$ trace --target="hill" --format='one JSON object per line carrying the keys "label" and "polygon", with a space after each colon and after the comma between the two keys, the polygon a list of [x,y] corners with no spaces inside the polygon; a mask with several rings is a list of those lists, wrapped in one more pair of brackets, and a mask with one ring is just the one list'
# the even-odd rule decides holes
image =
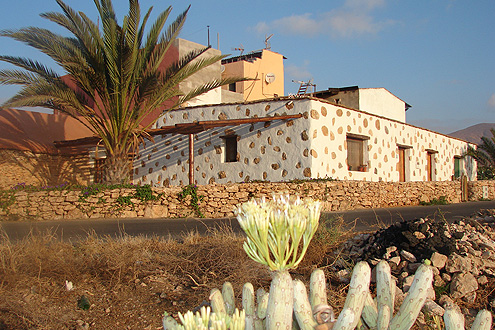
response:
{"label": "hill", "polygon": [[495,129],[495,123],[481,123],[447,134],[450,136],[468,141],[469,142],[478,144],[481,143],[481,137],[483,136],[491,138],[492,136],[490,129],[493,128]]}

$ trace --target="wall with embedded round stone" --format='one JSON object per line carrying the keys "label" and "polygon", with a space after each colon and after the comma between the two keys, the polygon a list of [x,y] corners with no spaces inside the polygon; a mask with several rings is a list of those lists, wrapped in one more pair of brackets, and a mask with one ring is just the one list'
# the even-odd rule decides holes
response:
{"label": "wall with embedded round stone", "polygon": [[[397,182],[400,178],[399,159],[402,150],[405,181],[440,181],[451,180],[454,173],[454,158],[462,157],[468,146],[467,142],[406,124],[402,122],[333,104],[323,100],[306,97],[294,99],[289,98],[249,102],[241,104],[227,104],[191,107],[164,114],[157,123],[157,127],[197,121],[213,121],[299,114],[304,116],[297,119],[271,121],[214,128],[194,135],[194,162],[193,171],[196,184],[247,182],[254,180],[276,182],[312,178],[332,178],[342,180],[387,181]],[[139,157],[134,164],[134,183],[147,184],[158,187],[188,184],[189,162],[188,136],[167,134],[155,137],[154,143],[148,142],[139,153]],[[348,136],[361,139],[363,146],[363,163],[361,168],[351,168],[347,162],[348,147],[347,142]],[[471,158],[461,158],[459,162],[460,170],[471,180],[476,180],[476,165]]]}

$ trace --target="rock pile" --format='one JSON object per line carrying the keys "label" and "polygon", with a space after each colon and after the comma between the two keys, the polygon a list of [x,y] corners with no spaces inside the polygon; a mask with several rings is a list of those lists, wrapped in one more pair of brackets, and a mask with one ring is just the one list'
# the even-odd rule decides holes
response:
{"label": "rock pile", "polygon": [[[431,299],[425,306],[425,310],[442,316],[444,311],[441,306],[448,302],[461,300],[469,304],[475,302],[478,289],[489,282],[495,280],[495,210],[483,210],[471,217],[449,224],[445,221],[429,219],[420,219],[409,221],[404,221],[371,234],[360,234],[347,241],[340,252],[343,257],[341,261],[346,259],[355,261],[366,260],[373,266],[383,259],[388,261],[391,267],[392,275],[396,278],[399,290],[398,299],[408,291],[416,270],[423,261],[427,259],[431,261],[434,273],[434,290],[430,294]],[[345,262],[337,262],[334,267],[340,281],[346,281],[350,275],[348,267],[344,267]],[[492,308],[495,308],[495,296],[493,292],[488,298]]]}

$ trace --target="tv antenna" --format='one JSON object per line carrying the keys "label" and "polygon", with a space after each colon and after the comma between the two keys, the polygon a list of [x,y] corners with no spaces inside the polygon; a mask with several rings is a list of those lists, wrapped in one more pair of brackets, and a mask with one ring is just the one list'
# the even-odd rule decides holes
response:
{"label": "tv antenna", "polygon": [[308,94],[308,89],[312,89],[313,91],[313,92],[309,94],[311,95],[316,92],[316,84],[313,83],[313,79],[310,79],[308,82],[291,80],[293,81],[292,82],[301,84],[300,85],[300,86],[296,95],[296,96],[300,96]]}
{"label": "tv antenna", "polygon": [[274,34],[271,34],[268,36],[265,35],[265,39],[264,41],[265,45],[265,49],[270,50],[271,48],[271,46],[269,42],[269,39],[273,37]]}
{"label": "tv antenna", "polygon": [[230,50],[235,51],[240,51],[240,55],[238,56],[241,56],[243,54],[244,50],[245,50],[243,45],[241,44],[240,43],[240,47],[233,48]]}

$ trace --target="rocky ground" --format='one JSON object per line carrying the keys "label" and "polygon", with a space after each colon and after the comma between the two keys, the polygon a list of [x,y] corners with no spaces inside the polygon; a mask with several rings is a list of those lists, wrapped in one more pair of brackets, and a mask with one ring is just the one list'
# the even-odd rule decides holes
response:
{"label": "rocky ground", "polygon": [[442,316],[444,311],[443,307],[445,303],[455,301],[468,318],[476,313],[479,308],[495,311],[495,210],[482,210],[473,216],[451,224],[441,220],[423,219],[405,221],[373,233],[360,234],[345,242],[339,251],[341,258],[332,267],[338,281],[345,282],[349,280],[350,271],[346,260],[367,260],[372,266],[377,264],[379,260],[384,259],[388,261],[398,288],[398,299],[403,298],[412,283],[414,273],[421,263],[427,259],[431,261],[434,272],[434,289],[429,293],[430,301],[424,306],[423,311]]}

